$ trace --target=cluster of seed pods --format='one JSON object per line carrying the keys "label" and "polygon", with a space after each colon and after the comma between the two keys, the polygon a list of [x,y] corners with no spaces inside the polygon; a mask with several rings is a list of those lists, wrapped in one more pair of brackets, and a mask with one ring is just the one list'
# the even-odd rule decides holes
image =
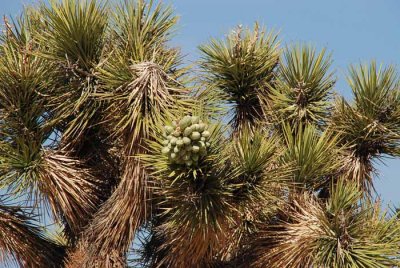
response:
{"label": "cluster of seed pods", "polygon": [[207,149],[210,145],[209,141],[210,133],[207,129],[207,125],[201,121],[198,116],[185,116],[178,122],[173,122],[172,126],[170,125],[165,126],[164,138],[163,143],[162,153],[168,157],[170,162],[174,164],[180,164],[188,166],[194,166],[198,164],[199,159],[207,154]]}

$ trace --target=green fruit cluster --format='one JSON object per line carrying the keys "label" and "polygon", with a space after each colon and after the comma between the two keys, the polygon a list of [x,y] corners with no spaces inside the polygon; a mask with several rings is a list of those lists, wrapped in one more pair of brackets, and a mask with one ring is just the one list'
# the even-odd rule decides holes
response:
{"label": "green fruit cluster", "polygon": [[163,143],[162,154],[168,156],[169,161],[174,164],[183,164],[190,167],[197,165],[199,159],[207,154],[207,149],[210,145],[209,141],[210,133],[207,129],[207,125],[201,121],[198,116],[184,116],[178,123],[174,121],[172,126],[169,125],[165,126],[164,138]]}

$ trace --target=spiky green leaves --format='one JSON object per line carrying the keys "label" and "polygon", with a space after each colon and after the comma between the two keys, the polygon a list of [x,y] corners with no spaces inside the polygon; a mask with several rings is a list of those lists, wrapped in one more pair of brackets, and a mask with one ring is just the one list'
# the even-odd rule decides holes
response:
{"label": "spiky green leaves", "polygon": [[48,96],[54,93],[53,87],[55,70],[53,69],[55,65],[38,55],[39,46],[31,38],[29,30],[30,17],[26,17],[26,21],[21,21],[17,28],[9,33],[1,48],[3,55],[0,59],[0,125],[1,129],[0,152],[0,186],[9,188],[16,194],[27,192],[35,192],[35,202],[41,202],[43,197],[49,203],[58,219],[66,221],[68,227],[75,236],[88,219],[88,213],[94,209],[97,197],[84,194],[83,189],[95,190],[97,186],[88,170],[84,169],[79,161],[59,153],[45,153],[45,148],[49,143],[50,135],[55,136],[52,111],[49,110],[50,102]]}
{"label": "spiky green leaves", "polygon": [[229,223],[232,219],[232,188],[227,181],[229,170],[216,167],[204,167],[198,171],[196,179],[192,175],[167,178],[159,178],[155,192],[159,200],[156,206],[160,209],[159,216],[163,222],[156,228],[160,235],[166,236],[165,242],[157,250],[167,249],[168,254],[159,262],[167,266],[180,267],[196,267],[197,264],[201,267],[210,265],[213,261],[213,257],[224,247],[225,240],[228,235],[227,228]]}
{"label": "spiky green leaves", "polygon": [[95,95],[108,103],[107,120],[111,119],[112,129],[128,143],[130,147],[140,138],[149,138],[151,126],[161,121],[162,115],[166,115],[171,107],[182,107],[183,102],[179,100],[186,92],[177,80],[181,74],[180,72],[171,72],[171,69],[176,67],[179,62],[179,53],[175,50],[167,47],[171,32],[176,22],[176,17],[172,15],[171,9],[160,4],[156,5],[151,2],[147,4],[143,1],[132,2],[128,1],[118,7],[114,15],[115,25],[112,34],[117,41],[112,46],[113,50],[112,55],[100,68],[99,76],[103,88]]}
{"label": "spiky green leaves", "polygon": [[363,113],[366,117],[373,118],[382,123],[393,123],[398,125],[400,120],[398,116],[399,110],[399,104],[400,100],[398,88],[398,77],[394,67],[392,65],[385,68],[381,65],[377,67],[376,62],[372,61],[369,65],[351,66],[348,81],[354,95],[355,101],[355,107],[358,111]]}
{"label": "spiky green leaves", "polygon": [[105,6],[97,1],[91,0],[84,0],[84,1],[70,0],[56,1],[52,0],[49,6],[43,5],[42,10],[47,28],[41,39],[47,45],[48,51],[44,52],[46,56],[51,58],[61,63],[69,64],[66,68],[71,68],[77,72],[76,74],[86,76],[84,72],[91,72],[91,69],[99,62],[103,47],[105,32],[107,25],[107,12]]}
{"label": "spiky green leaves", "polygon": [[113,19],[115,26],[112,30],[116,42],[113,46],[125,55],[126,59],[131,60],[135,62],[152,61],[165,67],[169,65],[173,66],[176,62],[178,55],[177,50],[166,47],[166,44],[171,37],[178,19],[174,14],[172,8],[161,3],[155,4],[155,1],[146,2],[142,0],[136,1],[129,1],[125,0],[124,3],[117,6],[115,13],[113,13]]}
{"label": "spiky green leaves", "polygon": [[180,165],[184,164],[189,167],[193,165],[196,166],[200,158],[205,156],[207,153],[207,147],[211,146],[208,141],[210,137],[210,133],[207,129],[207,125],[200,120],[198,116],[184,116],[178,123],[173,121],[173,126],[168,125],[164,127],[165,130],[163,144],[162,153],[167,156],[171,163],[181,164]]}
{"label": "spiky green leaves", "polygon": [[180,61],[180,55],[178,50],[173,48],[168,47],[168,43],[178,18],[172,14],[172,9],[161,4],[156,4],[152,1],[148,3],[142,0],[138,1],[126,1],[118,6],[113,14],[113,20],[114,26],[110,33],[114,41],[111,45],[111,53],[100,69],[100,76],[102,81],[105,85],[107,90],[115,89],[125,84],[130,82],[137,77],[135,73],[132,73],[131,66],[143,62],[150,62],[160,66],[164,71],[170,75],[174,72],[173,78],[178,78],[181,72],[179,68],[175,69]]}
{"label": "spiky green leaves", "polygon": [[268,137],[268,133],[266,133],[258,129],[258,130],[253,133],[252,134],[247,128],[239,137],[235,139],[234,147],[235,157],[232,158],[238,162],[238,166],[242,174],[247,174],[254,177],[264,172],[268,167],[268,165],[272,165],[276,158],[275,158],[280,141],[275,137]]}
{"label": "spiky green leaves", "polygon": [[[70,251],[66,265],[84,267],[125,265],[126,255],[137,230],[151,221],[152,240],[146,256],[151,256],[151,265],[170,267],[209,267],[223,264],[236,267],[236,260],[248,258],[247,250],[253,250],[254,265],[265,267],[382,267],[397,265],[399,242],[399,224],[379,212],[378,205],[360,199],[371,184],[372,160],[383,155],[399,156],[400,96],[394,68],[380,69],[374,64],[351,69],[349,83],[355,95],[355,104],[339,101],[331,118],[329,99],[335,80],[330,70],[330,56],[309,46],[289,47],[281,60],[276,34],[259,30],[257,24],[253,30],[239,28],[224,41],[213,40],[202,48],[200,84],[185,83],[186,69],[180,67],[180,53],[168,44],[177,19],[170,8],[150,2],[127,0],[113,11],[105,3],[92,0],[52,0],[49,4],[30,9],[15,29],[7,22],[0,46],[0,185],[19,193],[32,189],[37,190],[48,202],[57,222],[62,222]],[[17,258],[25,266],[39,266],[38,261],[48,261],[45,266],[62,266],[63,261],[55,250],[58,246],[41,235],[24,214],[0,207],[0,247]],[[218,112],[225,108],[229,112],[233,134],[212,121],[226,122]],[[187,85],[199,86],[198,92],[188,92]],[[242,266],[250,266],[249,259]]]}
{"label": "spiky green leaves", "polygon": [[376,156],[380,154],[387,154],[393,156],[398,154],[399,135],[398,132],[400,124],[400,93],[397,87],[398,80],[393,67],[383,68],[384,67],[377,68],[376,63],[372,62],[369,66],[364,65],[358,68],[352,67],[350,73],[348,80],[353,92],[355,99],[354,105],[349,105],[343,101],[338,101],[335,115],[331,123],[342,133],[345,140],[354,146],[354,150],[356,155],[361,157]]}
{"label": "spiky green leaves", "polygon": [[[224,231],[232,217],[231,212],[232,192],[233,188],[229,181],[235,171],[227,163],[227,157],[221,155],[224,144],[220,125],[212,125],[207,129],[210,133],[210,145],[205,156],[200,158],[196,166],[187,167],[178,165],[171,165],[168,156],[161,154],[163,137],[158,135],[157,141],[149,142],[150,153],[141,157],[149,170],[154,189],[155,201],[154,207],[159,211],[156,216],[162,223],[155,229],[166,237],[165,244],[161,245],[159,250],[167,247],[168,253],[160,262],[168,266],[181,267],[190,267],[201,263],[205,265],[212,262],[212,256],[222,247],[221,243],[225,235]],[[187,127],[189,122],[183,121],[177,124]],[[191,119],[195,119],[195,123],[201,123],[197,117],[192,116]]]}
{"label": "spiky green leaves", "polygon": [[335,79],[329,69],[332,63],[330,55],[326,55],[325,48],[318,53],[315,48],[305,45],[298,45],[286,49],[283,55],[282,64],[279,66],[278,77],[271,90],[272,112],[279,120],[283,120],[289,122],[293,125],[297,125],[301,123],[311,123],[319,125],[325,121],[329,111],[329,98],[335,83]]}
{"label": "spiky green leaves", "polygon": [[162,120],[162,116],[168,116],[169,110],[173,107],[182,107],[184,102],[180,101],[180,94],[184,91],[171,87],[175,82],[171,77],[169,77],[161,67],[151,62],[146,62],[131,66],[132,70],[137,78],[124,86],[117,88],[114,94],[119,98],[111,103],[111,109],[118,121],[116,122],[115,131],[125,137],[127,144],[132,148],[139,138],[146,138],[150,136],[152,126],[157,124]]}
{"label": "spiky green leaves", "polygon": [[217,40],[212,40],[210,44],[201,46],[202,57],[201,66],[206,73],[207,83],[215,90],[220,90],[225,96],[220,100],[227,102],[232,105],[231,118],[230,122],[235,130],[239,130],[245,126],[253,128],[262,115],[262,101],[268,93],[268,88],[274,76],[273,72],[278,63],[279,53],[277,34],[273,32],[266,33],[263,29],[260,32],[257,23],[253,31],[247,30],[243,31],[240,26],[225,40],[221,41]]}
{"label": "spiky green leaves", "polygon": [[275,226],[271,226],[261,232],[261,236],[256,244],[255,250],[257,257],[254,267],[263,267],[267,264],[289,267],[319,266],[334,267],[387,267],[399,265],[398,253],[400,237],[399,233],[400,227],[396,217],[388,218],[386,213],[382,214],[378,204],[374,204],[367,201],[360,205],[360,199],[362,195],[357,186],[340,180],[338,184],[332,188],[332,195],[326,202],[317,200],[312,196],[306,194],[298,196],[287,209],[283,211],[283,220]]}
{"label": "spiky green leaves", "polygon": [[377,67],[375,61],[368,65],[362,65],[357,68],[353,67],[350,69],[349,84],[352,88],[355,99],[354,104],[349,104],[343,99],[336,101],[334,113],[330,121],[333,130],[339,133],[343,142],[349,144],[351,157],[349,162],[345,169],[349,176],[367,191],[370,191],[372,187],[372,173],[373,169],[372,160],[380,157],[384,155],[395,156],[399,156],[400,128],[400,93],[397,87],[398,83],[397,76],[393,67],[384,68],[382,67]]}
{"label": "spiky green leaves", "polygon": [[258,129],[251,130],[247,129],[243,129],[241,133],[234,138],[225,153],[229,154],[229,165],[236,169],[236,174],[232,174],[229,181],[234,187],[233,194],[233,202],[235,209],[234,220],[231,224],[228,233],[226,245],[220,259],[230,260],[241,255],[240,251],[243,244],[249,237],[257,231],[257,223],[266,221],[275,215],[278,209],[286,200],[287,196],[287,192],[290,188],[290,177],[292,170],[291,166],[279,163],[279,159],[282,154],[280,138],[264,130]]}
{"label": "spiky green leaves", "polygon": [[1,174],[0,181],[1,186],[12,186],[18,192],[24,191],[35,184],[35,176],[36,168],[40,161],[40,154],[43,144],[50,135],[52,130],[48,123],[49,114],[46,107],[48,103],[44,96],[50,93],[51,76],[54,72],[51,65],[37,55],[37,46],[29,35],[28,22],[20,20],[14,29],[9,25],[7,36],[3,36],[3,41],[1,45],[0,70],[0,170]]}
{"label": "spiky green leaves", "polygon": [[39,30],[34,32],[36,42],[41,45],[38,53],[42,59],[46,59],[48,64],[53,66],[55,74],[54,75],[53,92],[47,96],[49,103],[48,107],[55,116],[54,122],[63,134],[62,139],[76,145],[84,139],[83,135],[91,125],[98,121],[98,115],[99,105],[91,99],[91,94],[96,91],[98,82],[95,76],[95,68],[100,61],[104,46],[105,35],[108,22],[106,9],[104,4],[91,0],[80,1],[72,0],[55,1],[50,1],[49,5],[42,4],[38,10],[40,14],[35,14],[35,18],[39,16]]}
{"label": "spiky green leaves", "polygon": [[[276,204],[282,199],[284,199],[284,194],[280,191],[286,187],[291,173],[293,171],[290,165],[278,163],[283,152],[281,149],[281,140],[276,136],[271,136],[268,132],[258,129],[252,131],[248,129],[244,129],[240,136],[236,137],[233,141],[231,150],[228,150],[230,157],[231,164],[237,168],[238,176],[232,179],[236,187],[234,194],[237,202],[243,207],[248,209],[252,207],[262,207],[267,214],[274,210]],[[253,219],[263,215],[263,211],[258,211],[256,215],[250,215]]]}
{"label": "spiky green leaves", "polygon": [[313,125],[300,126],[296,128],[292,128],[288,125],[283,126],[286,149],[281,159],[284,164],[293,165],[293,180],[300,187],[307,189],[317,190],[323,187],[329,186],[330,181],[337,176],[341,167],[344,163],[344,155],[339,145],[339,137],[328,130],[321,132]]}

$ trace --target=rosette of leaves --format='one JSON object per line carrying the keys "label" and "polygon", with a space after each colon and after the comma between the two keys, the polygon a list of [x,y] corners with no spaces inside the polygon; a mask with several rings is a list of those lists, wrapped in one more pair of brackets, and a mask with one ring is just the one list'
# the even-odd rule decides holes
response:
{"label": "rosette of leaves", "polygon": [[[215,258],[223,247],[226,240],[228,224],[233,220],[232,194],[234,186],[228,181],[231,177],[236,176],[234,169],[229,164],[228,159],[222,152],[226,145],[222,127],[218,124],[210,124],[196,116],[183,117],[175,126],[169,124],[166,134],[182,129],[186,133],[171,135],[176,139],[175,144],[178,140],[176,136],[183,138],[189,136],[195,138],[193,144],[201,140],[201,134],[208,136],[208,147],[206,144],[206,153],[200,154],[200,148],[198,149],[199,155],[197,162],[193,162],[190,166],[185,163],[178,164],[175,159],[172,163],[170,152],[162,152],[171,141],[166,139],[164,133],[165,124],[159,126],[159,134],[148,142],[149,153],[140,157],[144,162],[149,171],[150,176],[149,181],[154,185],[153,197],[154,217],[158,223],[152,230],[154,237],[163,237],[163,243],[153,251],[153,257],[146,256],[147,259],[157,260],[157,264],[169,267],[206,267],[212,264]],[[189,134],[190,127],[202,124],[210,125],[198,134],[193,131]],[[188,143],[193,149],[194,145]],[[195,155],[192,150],[191,157]]]}
{"label": "rosette of leaves", "polygon": [[92,94],[98,90],[99,81],[95,70],[104,57],[103,53],[106,48],[106,39],[109,13],[104,1],[93,1],[64,0],[62,1],[51,1],[47,4],[41,3],[38,9],[41,23],[41,29],[36,35],[36,42],[40,44],[41,48],[38,54],[52,64],[54,69],[57,73],[53,94],[49,95],[49,104],[56,119],[57,126],[63,133],[62,139],[70,148],[94,138],[94,134],[89,132],[90,128],[100,121],[101,105],[92,98]]}
{"label": "rosette of leaves", "polygon": [[294,170],[291,164],[280,163],[280,159],[284,153],[280,137],[272,134],[266,130],[259,128],[252,130],[244,128],[240,135],[235,136],[232,140],[226,152],[228,155],[232,168],[236,170],[236,176],[232,176],[230,181],[235,187],[233,194],[236,213],[235,221],[231,225],[229,231],[229,237],[221,257],[225,261],[231,262],[236,258],[240,258],[243,247],[255,232],[257,232],[257,226],[260,222],[264,222],[274,217],[280,206],[285,203],[288,197],[288,191],[292,186],[290,181]]}
{"label": "rosette of leaves", "polygon": [[208,126],[197,116],[185,116],[177,123],[175,120],[172,125],[165,126],[165,130],[163,144],[162,153],[167,156],[171,163],[180,165],[184,164],[189,167],[193,165],[196,166],[200,158],[205,156],[207,153],[207,148],[211,145],[208,141],[210,137],[210,133],[207,129]]}
{"label": "rosette of leaves", "polygon": [[269,87],[273,82],[275,76],[274,72],[278,64],[280,52],[278,36],[276,32],[263,29],[256,23],[253,30],[239,26],[224,40],[212,39],[208,44],[200,46],[200,50],[202,53],[202,59],[200,65],[205,74],[205,84],[209,87],[208,90],[217,93],[214,97],[223,102],[229,104],[229,123],[235,132],[240,132],[243,127],[255,127],[258,123],[264,119],[263,107],[263,103],[267,98],[270,92]]}
{"label": "rosette of leaves", "polygon": [[381,66],[377,66],[376,62],[371,62],[369,65],[351,66],[348,81],[354,96],[354,102],[350,103],[342,98],[336,100],[333,114],[330,120],[330,127],[339,134],[342,143],[347,144],[349,148],[349,155],[348,160],[343,168],[348,177],[354,181],[367,192],[371,193],[373,189],[373,177],[374,171],[373,160],[380,160],[385,156],[395,157],[399,156],[400,150],[400,137],[399,133],[400,127],[400,91],[398,88],[398,76],[394,67],[392,66],[385,67]]}
{"label": "rosette of leaves", "polygon": [[292,165],[293,167],[292,178],[294,183],[300,188],[316,191],[323,190],[329,190],[331,181],[336,178],[339,173],[340,168],[344,165],[347,154],[343,151],[344,147],[341,147],[339,135],[327,129],[323,131],[319,131],[315,125],[310,124],[304,125],[302,124],[297,127],[292,127],[285,123],[282,127],[283,131],[284,145],[285,150],[281,158],[281,164]]}
{"label": "rosette of leaves", "polygon": [[310,123],[320,125],[325,122],[330,110],[330,104],[329,99],[335,83],[334,73],[329,70],[332,63],[331,56],[326,54],[325,48],[319,52],[314,47],[305,45],[298,45],[286,49],[283,54],[282,60],[278,70],[277,79],[272,87],[270,96],[272,104],[271,111],[279,120],[283,120],[289,122],[293,125],[297,125],[301,123]]}
{"label": "rosette of leaves", "polygon": [[0,188],[6,189],[17,195],[28,193],[26,201],[51,208],[54,218],[61,222],[65,223],[65,231],[70,235],[68,239],[73,240],[87,222],[99,201],[99,195],[95,193],[100,184],[94,177],[91,169],[86,166],[85,160],[76,158],[58,146],[57,135],[53,121],[55,115],[49,109],[50,101],[47,97],[54,94],[54,81],[56,73],[54,65],[38,55],[41,45],[36,43],[32,29],[35,25],[35,20],[27,12],[13,25],[7,24],[7,35],[1,37],[0,52],[2,56],[0,60]]}
{"label": "rosette of leaves", "polygon": [[[398,267],[399,259],[400,226],[396,215],[391,215],[387,212],[381,210],[379,202],[373,202],[369,200],[363,200],[363,193],[356,184],[340,179],[331,189],[331,196],[327,199],[316,199],[314,195],[307,193],[299,194],[287,207],[282,209],[281,219],[275,224],[268,223],[260,227],[260,231],[252,242],[251,255],[255,258],[251,267],[335,267]],[[247,262],[250,258],[245,258]]]}

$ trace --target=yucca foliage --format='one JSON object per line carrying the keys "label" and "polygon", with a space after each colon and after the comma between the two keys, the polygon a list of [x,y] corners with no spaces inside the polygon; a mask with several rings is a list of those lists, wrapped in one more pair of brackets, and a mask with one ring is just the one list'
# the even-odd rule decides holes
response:
{"label": "yucca foliage", "polygon": [[[400,216],[385,208],[375,199],[374,180],[377,175],[375,163],[400,154],[400,98],[399,81],[395,67],[379,65],[374,62],[350,66],[348,73],[348,82],[353,94],[352,100],[346,100],[334,92],[336,78],[329,51],[305,44],[297,44],[281,47],[278,32],[256,25],[252,27],[237,26],[224,39],[215,38],[199,47],[201,58],[192,66],[186,66],[179,49],[170,45],[179,19],[171,7],[149,0],[102,1],[90,0],[49,0],[25,9],[19,18],[5,19],[0,44],[0,266],[89,268],[94,267],[347,267],[389,267],[400,266]],[[62,227],[56,233],[50,225]]]}

